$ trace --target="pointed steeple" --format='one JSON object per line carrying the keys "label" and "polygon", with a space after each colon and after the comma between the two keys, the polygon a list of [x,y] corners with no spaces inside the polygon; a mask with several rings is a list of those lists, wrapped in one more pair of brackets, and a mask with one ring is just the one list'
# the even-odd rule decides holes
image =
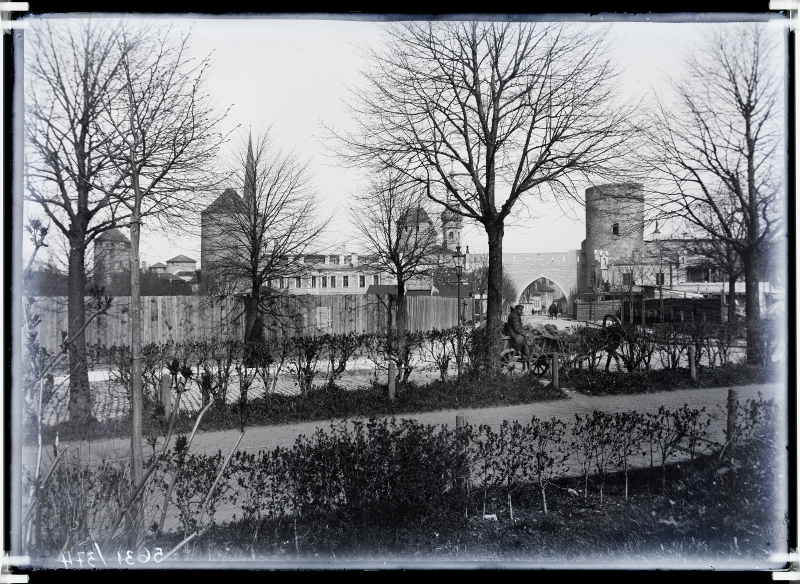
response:
{"label": "pointed steeple", "polygon": [[249,209],[252,205],[255,197],[256,185],[256,172],[252,144],[252,135],[249,133],[248,142],[248,149],[246,161],[244,186],[243,191],[243,198],[245,206]]}

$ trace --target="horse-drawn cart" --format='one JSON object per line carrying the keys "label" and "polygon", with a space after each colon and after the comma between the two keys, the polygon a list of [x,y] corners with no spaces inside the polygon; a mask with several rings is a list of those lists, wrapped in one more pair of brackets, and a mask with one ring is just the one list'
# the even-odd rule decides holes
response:
{"label": "horse-drawn cart", "polygon": [[[504,345],[500,356],[501,370],[507,374],[522,374],[526,368],[541,378],[549,371],[552,357],[557,354],[571,353],[573,360],[579,361],[590,356],[582,354],[583,347],[570,347],[571,336],[562,330],[556,330],[552,327],[549,331],[544,332],[539,328],[532,330],[528,329],[525,336],[529,351],[529,359],[526,364],[521,355],[513,348],[510,337],[503,336]],[[624,334],[620,320],[615,315],[605,314],[602,326],[596,325],[600,330],[599,340],[605,349],[609,349],[609,355],[615,354],[620,341],[620,337]]]}
{"label": "horse-drawn cart", "polygon": [[549,371],[551,357],[559,352],[559,336],[555,334],[530,333],[525,336],[529,351],[529,356],[527,364],[517,350],[513,348],[510,337],[503,336],[504,346],[500,358],[502,371],[507,374],[522,374],[526,368],[541,378]]}

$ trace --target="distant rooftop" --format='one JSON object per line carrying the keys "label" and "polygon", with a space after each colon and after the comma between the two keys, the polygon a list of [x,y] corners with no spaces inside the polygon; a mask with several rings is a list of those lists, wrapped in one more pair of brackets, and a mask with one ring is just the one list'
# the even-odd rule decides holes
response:
{"label": "distant rooftop", "polygon": [[167,260],[167,263],[178,263],[195,262],[196,264],[196,260],[190,258],[184,255],[179,255]]}
{"label": "distant rooftop", "polygon": [[119,242],[130,243],[129,239],[117,228],[112,228],[102,233],[94,239],[98,242],[114,241]]}
{"label": "distant rooftop", "polygon": [[236,191],[232,189],[226,189],[220,196],[205,209],[201,213],[229,213],[235,210],[242,209],[244,204],[243,201]]}

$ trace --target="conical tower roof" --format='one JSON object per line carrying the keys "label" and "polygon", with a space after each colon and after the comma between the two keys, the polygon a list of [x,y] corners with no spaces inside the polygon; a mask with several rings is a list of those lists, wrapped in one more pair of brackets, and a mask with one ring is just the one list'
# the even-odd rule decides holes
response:
{"label": "conical tower roof", "polygon": [[255,197],[256,185],[256,173],[252,143],[252,135],[250,134],[248,138],[248,147],[245,170],[243,194],[243,201],[246,207],[250,208]]}

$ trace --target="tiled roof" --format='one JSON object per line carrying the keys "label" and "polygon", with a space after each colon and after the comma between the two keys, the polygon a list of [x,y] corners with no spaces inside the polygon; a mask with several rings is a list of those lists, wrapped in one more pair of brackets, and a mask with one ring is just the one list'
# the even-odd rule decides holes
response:
{"label": "tiled roof", "polygon": [[178,263],[195,262],[196,264],[196,260],[190,258],[184,255],[179,255],[167,260],[167,263]]}
{"label": "tiled roof", "polygon": [[96,237],[95,241],[101,242],[108,241],[114,241],[119,242],[130,243],[129,239],[117,228],[113,228],[104,232]]}
{"label": "tiled roof", "polygon": [[166,265],[160,262],[157,263],[152,265],[151,264],[150,268],[166,268]]}
{"label": "tiled roof", "polygon": [[226,189],[220,196],[205,209],[201,213],[229,213],[236,210],[242,210],[244,205],[242,200],[235,190],[231,189]]}

